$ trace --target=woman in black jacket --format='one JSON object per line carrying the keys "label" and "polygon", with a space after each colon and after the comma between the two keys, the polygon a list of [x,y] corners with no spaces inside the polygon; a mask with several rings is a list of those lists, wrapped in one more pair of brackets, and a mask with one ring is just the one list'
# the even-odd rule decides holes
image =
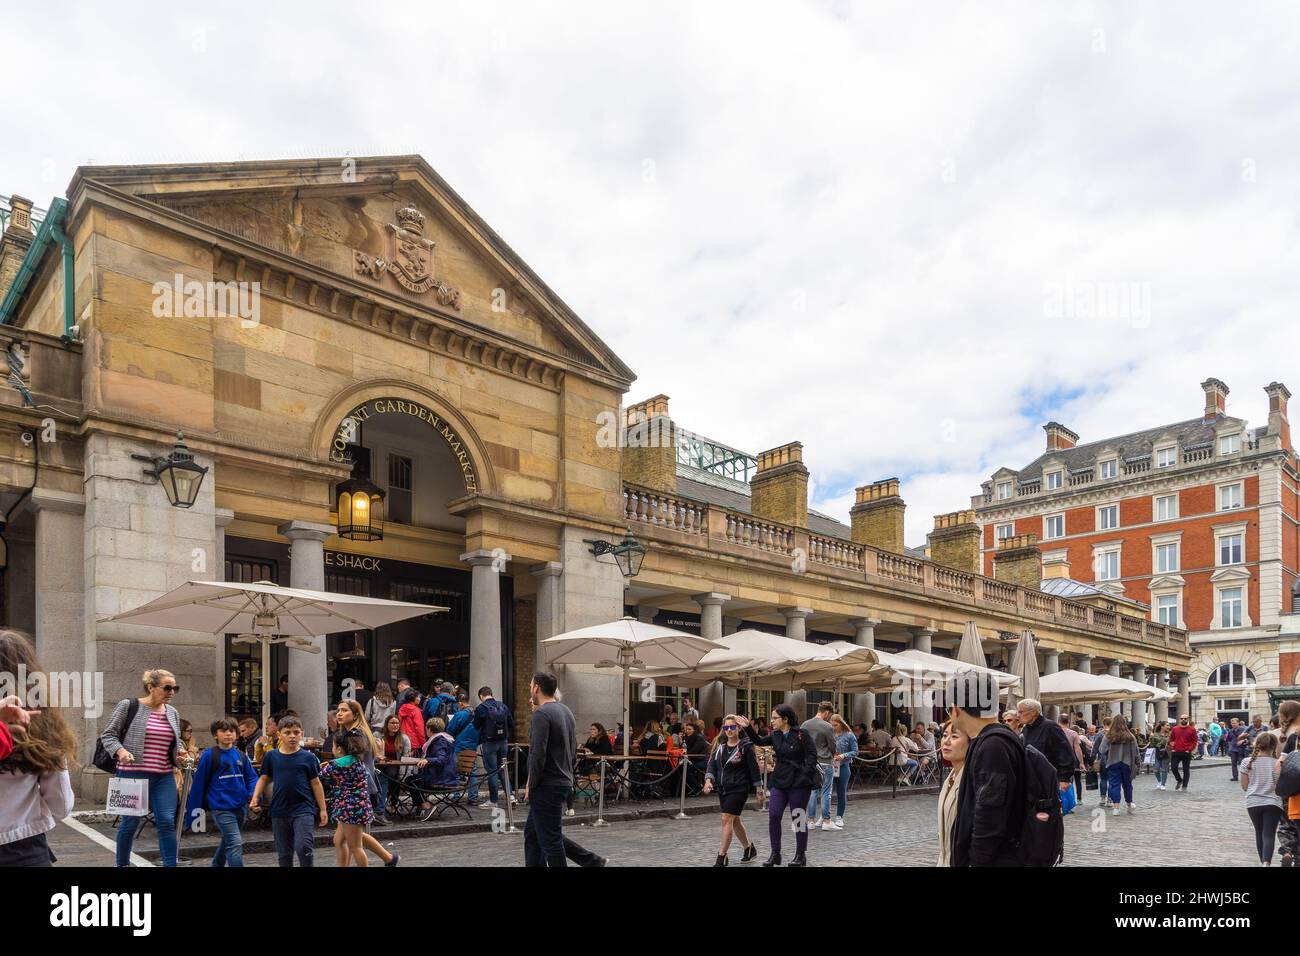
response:
{"label": "woman in black jacket", "polygon": [[820,773],[817,763],[816,745],[797,724],[797,715],[791,706],[783,703],[773,709],[771,717],[772,734],[761,738],[753,729],[746,718],[738,716],[737,721],[753,744],[774,747],[775,765],[770,780],[769,819],[770,857],[762,866],[778,866],[781,861],[782,818],[788,807],[796,834],[796,854],[789,866],[805,866],[808,835],[807,805],[810,794],[817,784]]}
{"label": "woman in black jacket", "polygon": [[734,831],[743,848],[742,863],[748,863],[756,857],[757,850],[748,837],[740,818],[750,793],[762,780],[753,747],[747,739],[741,736],[737,717],[729,714],[723,721],[708,760],[704,786],[705,794],[717,791],[721,805],[722,831],[720,851],[715,866],[727,866],[727,855]]}

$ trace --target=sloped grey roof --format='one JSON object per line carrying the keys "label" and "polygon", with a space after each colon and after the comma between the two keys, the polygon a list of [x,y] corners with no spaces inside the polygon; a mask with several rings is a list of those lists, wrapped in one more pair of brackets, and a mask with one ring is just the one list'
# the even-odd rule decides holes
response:
{"label": "sloped grey roof", "polygon": [[1037,478],[1042,474],[1045,462],[1050,459],[1059,460],[1068,473],[1088,471],[1097,464],[1099,453],[1103,448],[1116,451],[1122,462],[1134,462],[1151,456],[1158,441],[1167,436],[1173,436],[1183,449],[1204,447],[1215,441],[1216,427],[1225,422],[1236,422],[1244,428],[1245,420],[1224,416],[1206,424],[1201,417],[1085,444],[1068,449],[1045,452],[1016,473],[1021,480]]}
{"label": "sloped grey roof", "polygon": [[1110,600],[1142,607],[1148,607],[1144,603],[1100,589],[1094,585],[1068,578],[1061,578],[1045,578],[1040,581],[1040,590],[1044,593],[1069,599],[1075,599],[1098,595],[1102,595]]}
{"label": "sloped grey roof", "polygon": [[[751,495],[746,491],[742,491],[743,483],[726,480],[728,487],[723,487],[721,482],[702,480],[691,475],[696,469],[687,470],[679,467],[677,474],[677,494],[682,497],[727,508],[751,515]],[[808,519],[809,531],[816,534],[850,540],[852,535],[850,527],[830,517],[810,510]]]}

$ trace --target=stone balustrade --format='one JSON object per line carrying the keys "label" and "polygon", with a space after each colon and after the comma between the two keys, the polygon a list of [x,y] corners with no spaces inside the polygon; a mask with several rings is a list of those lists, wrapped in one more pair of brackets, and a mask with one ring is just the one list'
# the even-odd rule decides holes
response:
{"label": "stone balustrade", "polygon": [[1016,628],[1040,620],[1079,630],[1096,631],[1190,654],[1186,632],[1002,581],[842,539],[816,534],[785,524],[758,519],[749,514],[632,485],[623,486],[623,518],[639,537],[651,542],[660,534],[663,540],[742,557],[794,559],[791,565],[807,572],[854,579],[864,585],[894,586],[942,601],[967,603],[1016,618]]}

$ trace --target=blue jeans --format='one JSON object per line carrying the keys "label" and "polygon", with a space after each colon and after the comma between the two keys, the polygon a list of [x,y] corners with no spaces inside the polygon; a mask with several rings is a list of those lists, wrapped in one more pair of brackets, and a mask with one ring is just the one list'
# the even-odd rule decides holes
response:
{"label": "blue jeans", "polygon": [[1167,783],[1170,766],[1170,761],[1167,756],[1163,758],[1157,758],[1155,769],[1155,773],[1158,783],[1163,786]]}
{"label": "blue jeans", "polygon": [[1098,774],[1098,785],[1100,801],[1104,804],[1109,798],[1108,767],[1105,765],[1101,765]]}
{"label": "blue jeans", "polygon": [[1118,805],[1121,801],[1121,790],[1124,802],[1133,803],[1133,792],[1131,776],[1131,767],[1125,763],[1118,763],[1107,768],[1109,781],[1109,794],[1112,804]]}
{"label": "blue jeans", "polygon": [[812,790],[807,806],[807,819],[810,826],[818,818],[817,813],[819,801],[822,819],[830,820],[831,806],[831,795],[835,777],[833,764],[818,763],[822,776],[822,787],[818,790]]}
{"label": "blue jeans", "polygon": [[841,766],[835,778],[836,810],[836,817],[844,817],[847,798],[847,789],[851,772],[851,764],[846,760]]}
{"label": "blue jeans", "polygon": [[210,810],[210,817],[219,829],[222,837],[210,864],[214,867],[243,867],[243,842],[241,829],[246,813],[244,808],[233,810]]}
{"label": "blue jeans", "polygon": [[495,742],[482,742],[481,747],[481,755],[488,784],[490,801],[495,804],[498,800],[498,791],[499,767],[504,764],[507,754],[507,741],[503,739]]}
{"label": "blue jeans", "polygon": [[[177,838],[175,826],[179,797],[174,776],[171,772],[157,773],[124,770],[117,773],[119,777],[134,779],[144,779],[148,781],[148,805],[153,814],[154,823],[158,833],[159,848],[164,867],[175,867],[177,863]],[[129,867],[134,841],[144,822],[145,817],[122,817],[119,822],[116,839],[116,862],[118,867]]]}
{"label": "blue jeans", "polygon": [[298,814],[290,817],[272,817],[273,835],[280,867],[292,867],[295,853],[301,867],[314,867],[314,827],[316,819],[316,811]]}

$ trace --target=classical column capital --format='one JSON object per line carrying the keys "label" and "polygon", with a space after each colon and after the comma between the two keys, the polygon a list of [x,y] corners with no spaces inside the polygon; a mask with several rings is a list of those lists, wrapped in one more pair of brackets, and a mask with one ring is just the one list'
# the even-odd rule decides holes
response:
{"label": "classical column capital", "polygon": [[85,499],[83,495],[51,489],[34,488],[29,495],[30,508],[34,511],[46,510],[76,514],[83,514],[85,509]]}
{"label": "classical column capital", "polygon": [[714,592],[707,592],[691,596],[691,600],[702,607],[715,606],[721,606],[731,599],[731,595]]}
{"label": "classical column capital", "polygon": [[504,571],[504,565],[511,560],[511,556],[501,548],[495,549],[480,549],[460,555],[460,560],[471,565],[471,567],[488,566],[498,571]]}
{"label": "classical column capital", "polygon": [[796,607],[783,607],[778,609],[781,614],[788,620],[795,619],[806,619],[810,617],[815,613],[814,609],[794,606]]}
{"label": "classical column capital", "polygon": [[549,577],[558,577],[562,574],[564,567],[561,562],[553,561],[549,561],[530,566],[528,570],[530,574],[540,578]]}
{"label": "classical column capital", "polygon": [[293,520],[281,524],[277,528],[277,533],[293,541],[305,540],[322,542],[331,536],[335,534],[335,528],[329,525],[298,520]]}
{"label": "classical column capital", "polygon": [[848,619],[848,622],[856,628],[861,627],[877,627],[882,623],[882,619],[874,617],[854,617]]}
{"label": "classical column capital", "polygon": [[913,627],[909,628],[910,632],[915,636],[925,636],[932,637],[939,632],[936,628],[925,626]]}
{"label": "classical column capital", "polygon": [[235,519],[235,514],[233,510],[224,508],[218,508],[214,510],[214,523],[219,528],[224,528],[230,525]]}

